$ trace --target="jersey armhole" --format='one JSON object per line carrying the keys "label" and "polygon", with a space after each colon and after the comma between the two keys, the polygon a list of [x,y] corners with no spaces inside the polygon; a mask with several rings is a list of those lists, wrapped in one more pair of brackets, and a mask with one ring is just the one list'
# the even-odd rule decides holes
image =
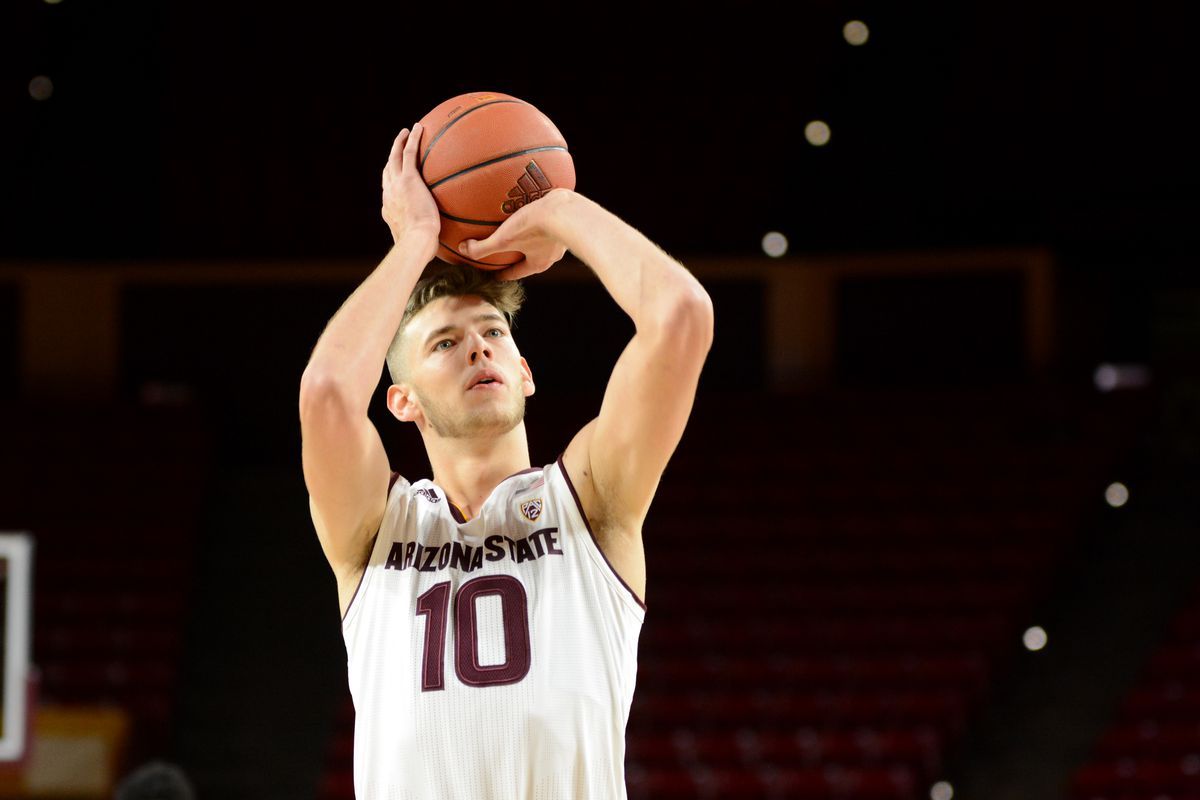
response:
{"label": "jersey armhole", "polygon": [[393,470],[389,481],[388,496],[384,514],[380,521],[380,525],[372,539],[371,546],[358,583],[350,601],[347,606],[346,612],[342,619],[343,627],[356,609],[355,602],[363,591],[367,582],[367,577],[379,543],[378,539],[387,516],[387,511],[391,503],[392,490],[398,480],[404,480],[405,485],[409,482],[403,479],[399,472]]}
{"label": "jersey armhole", "polygon": [[570,492],[579,515],[587,531],[593,549],[603,561],[604,567],[609,577],[614,578],[624,590],[625,594],[636,603],[643,617],[647,609],[646,604],[627,583],[615,569],[600,546],[574,486],[560,454],[557,459],[558,468]]}

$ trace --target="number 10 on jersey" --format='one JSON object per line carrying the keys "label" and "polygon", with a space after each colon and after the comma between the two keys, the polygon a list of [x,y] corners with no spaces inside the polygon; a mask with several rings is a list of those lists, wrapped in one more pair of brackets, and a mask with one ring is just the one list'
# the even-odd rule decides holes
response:
{"label": "number 10 on jersey", "polygon": [[[480,687],[509,684],[520,681],[530,669],[530,642],[527,595],[520,581],[510,575],[491,575],[475,578],[461,585],[454,596],[454,660],[457,677],[463,684]],[[451,581],[442,581],[418,597],[416,615],[425,617],[425,631],[421,673],[422,691],[444,690],[444,657],[450,608]],[[488,595],[499,595],[501,601],[505,648],[505,661],[500,664],[483,666],[478,663],[479,645],[476,599]]]}

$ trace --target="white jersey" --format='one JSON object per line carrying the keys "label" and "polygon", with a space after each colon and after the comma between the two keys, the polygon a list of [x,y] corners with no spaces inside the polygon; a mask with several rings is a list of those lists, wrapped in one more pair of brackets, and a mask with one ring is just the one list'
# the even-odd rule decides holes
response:
{"label": "white jersey", "polygon": [[393,473],[386,510],[367,565],[341,625],[348,655],[348,680],[356,711],[353,756],[356,800],[613,800],[627,797],[624,777],[625,731],[635,686],[638,641],[646,606],[612,568],[597,543],[560,456],[552,464],[515,473],[498,484],[474,518],[466,520],[429,478],[412,483]]}

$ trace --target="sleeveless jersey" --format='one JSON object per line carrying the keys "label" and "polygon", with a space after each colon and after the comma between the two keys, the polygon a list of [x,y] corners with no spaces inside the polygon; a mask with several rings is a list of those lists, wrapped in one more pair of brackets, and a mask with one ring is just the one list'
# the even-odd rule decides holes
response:
{"label": "sleeveless jersey", "polygon": [[610,800],[627,797],[624,776],[625,732],[635,686],[638,640],[647,607],[611,567],[599,546],[560,455],[554,463],[513,474],[496,486],[475,517],[465,520],[440,487],[427,478],[411,483],[394,472],[383,519],[369,561],[341,624],[348,660],[348,680],[355,707],[353,776],[356,800]]}

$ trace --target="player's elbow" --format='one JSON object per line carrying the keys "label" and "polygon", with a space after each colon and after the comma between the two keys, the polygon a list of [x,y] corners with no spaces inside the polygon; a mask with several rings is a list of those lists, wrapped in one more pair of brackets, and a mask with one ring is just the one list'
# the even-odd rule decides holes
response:
{"label": "player's elbow", "polygon": [[677,305],[673,318],[674,326],[687,332],[688,340],[702,344],[704,352],[708,351],[712,346],[714,327],[714,308],[711,298],[703,286],[696,282],[693,288],[683,293]]}
{"label": "player's elbow", "polygon": [[655,324],[646,331],[661,347],[668,348],[680,355],[691,354],[698,358],[704,359],[711,347],[713,337],[712,302],[698,298],[682,297],[670,305],[669,311],[656,319]]}

